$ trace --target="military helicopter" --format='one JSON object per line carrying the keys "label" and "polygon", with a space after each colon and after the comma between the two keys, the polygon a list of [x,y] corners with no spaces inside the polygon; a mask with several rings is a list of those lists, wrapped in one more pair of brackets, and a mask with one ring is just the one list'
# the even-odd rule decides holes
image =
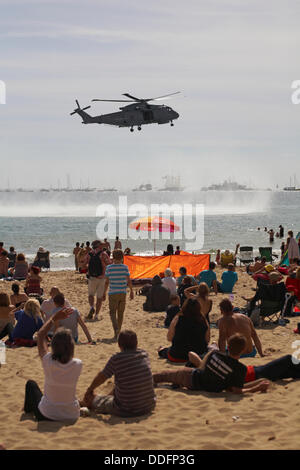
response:
{"label": "military helicopter", "polygon": [[135,125],[139,131],[142,129],[142,125],[155,123],[160,124],[170,123],[170,125],[174,127],[173,120],[178,119],[179,114],[169,107],[164,105],[150,105],[149,102],[163,99],[179,93],[181,92],[177,92],[154,98],[141,99],[126,93],[122,95],[131,99],[117,100],[95,99],[91,101],[120,102],[129,102],[130,104],[119,108],[120,111],[112,113],[95,116],[91,116],[84,111],[92,106],[81,108],[78,101],[76,99],[77,108],[69,115],[78,114],[83,118],[82,124],[89,124],[93,123],[102,124],[106,124],[121,127],[129,127],[132,133]]}

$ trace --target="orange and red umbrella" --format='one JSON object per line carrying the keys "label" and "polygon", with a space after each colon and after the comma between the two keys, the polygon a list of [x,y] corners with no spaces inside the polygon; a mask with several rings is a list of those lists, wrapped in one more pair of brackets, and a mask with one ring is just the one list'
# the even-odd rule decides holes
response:
{"label": "orange and red umbrella", "polygon": [[[154,232],[155,231],[172,233],[180,230],[180,227],[170,220],[162,217],[156,216],[150,216],[148,217],[141,218],[130,223],[129,228],[142,231]],[[155,238],[154,240],[154,254],[155,252]]]}

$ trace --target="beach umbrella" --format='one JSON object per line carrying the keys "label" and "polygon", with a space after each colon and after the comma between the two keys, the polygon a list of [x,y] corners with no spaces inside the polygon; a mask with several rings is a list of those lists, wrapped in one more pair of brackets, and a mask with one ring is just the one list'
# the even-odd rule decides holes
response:
{"label": "beach umbrella", "polygon": [[[154,216],[147,217],[141,218],[130,223],[129,228],[139,231],[144,231],[153,232],[155,231],[172,233],[180,230],[180,227],[170,220],[162,217]],[[154,255],[155,253],[155,247],[156,241],[154,238]]]}

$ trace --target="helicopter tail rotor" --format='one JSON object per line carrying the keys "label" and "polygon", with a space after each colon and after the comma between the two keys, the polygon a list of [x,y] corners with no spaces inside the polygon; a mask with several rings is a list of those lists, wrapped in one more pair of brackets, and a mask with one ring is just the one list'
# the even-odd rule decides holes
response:
{"label": "helicopter tail rotor", "polygon": [[70,114],[70,115],[79,114],[79,112],[85,111],[86,110],[92,107],[90,106],[86,106],[88,107],[81,108],[79,103],[78,100],[75,100],[77,105],[77,108],[71,113]]}

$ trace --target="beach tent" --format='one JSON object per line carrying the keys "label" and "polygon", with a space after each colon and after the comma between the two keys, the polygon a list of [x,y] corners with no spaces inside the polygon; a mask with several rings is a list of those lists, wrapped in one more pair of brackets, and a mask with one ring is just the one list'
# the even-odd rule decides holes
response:
{"label": "beach tent", "polygon": [[[280,264],[280,266],[284,265],[289,266],[288,250],[287,249],[282,260]],[[296,237],[296,240],[299,240],[300,236],[300,232],[299,231]]]}
{"label": "beach tent", "polygon": [[210,256],[209,254],[201,254],[197,255],[187,254],[183,255],[159,256],[124,256],[124,263],[128,266],[130,273],[130,277],[133,279],[140,279],[151,278],[165,271],[166,268],[170,268],[175,274],[175,278],[179,276],[179,267],[185,266],[187,270],[187,275],[197,276],[200,272],[209,268]]}

